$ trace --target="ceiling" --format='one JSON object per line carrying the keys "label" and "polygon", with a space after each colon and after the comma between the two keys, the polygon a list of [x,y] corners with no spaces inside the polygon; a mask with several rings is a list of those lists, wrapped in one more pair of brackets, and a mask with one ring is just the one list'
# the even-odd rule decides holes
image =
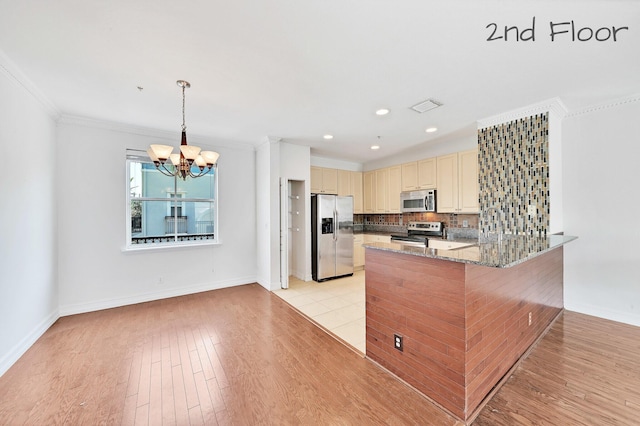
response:
{"label": "ceiling", "polygon": [[[477,120],[559,96],[569,112],[640,92],[640,2],[631,0],[480,1],[378,0],[234,0],[184,0],[180,2],[164,0],[0,0],[0,51],[66,116],[80,116],[179,133],[181,121],[181,93],[175,81],[182,78],[192,83],[186,94],[186,120],[189,133],[232,144],[261,144],[269,137],[312,147],[312,155],[366,164],[413,147],[437,142],[450,135],[474,127]],[[629,27],[616,31],[617,41],[572,41],[570,25],[556,25],[556,40],[550,40],[550,23],[571,22],[584,39],[592,29],[602,39],[610,33],[599,28]],[[420,114],[409,107],[430,98],[442,103],[442,107]],[[519,28],[508,33],[508,40],[487,41],[495,27],[502,36],[506,26]],[[515,30],[527,39],[534,35],[535,40],[515,41]],[[391,109],[386,117],[374,114],[378,108]],[[438,127],[438,132],[426,133],[426,127]],[[375,152],[368,148],[375,143],[382,147]],[[326,133],[335,136],[330,142],[322,138]]]}

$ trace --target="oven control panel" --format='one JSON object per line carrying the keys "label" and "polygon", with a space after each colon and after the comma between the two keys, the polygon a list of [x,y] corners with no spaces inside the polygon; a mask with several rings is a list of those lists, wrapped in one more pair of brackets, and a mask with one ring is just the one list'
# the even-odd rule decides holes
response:
{"label": "oven control panel", "polygon": [[410,231],[423,231],[436,232],[440,232],[442,228],[442,222],[409,222],[406,228]]}

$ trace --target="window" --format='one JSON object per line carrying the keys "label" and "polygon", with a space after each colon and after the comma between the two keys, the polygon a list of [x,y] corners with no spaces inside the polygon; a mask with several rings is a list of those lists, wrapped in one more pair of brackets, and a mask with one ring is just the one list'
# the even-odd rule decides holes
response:
{"label": "window", "polygon": [[157,171],[153,163],[142,151],[127,151],[127,248],[134,248],[211,243],[217,242],[217,168],[212,169],[207,175],[198,178],[183,180],[179,178],[166,176]]}

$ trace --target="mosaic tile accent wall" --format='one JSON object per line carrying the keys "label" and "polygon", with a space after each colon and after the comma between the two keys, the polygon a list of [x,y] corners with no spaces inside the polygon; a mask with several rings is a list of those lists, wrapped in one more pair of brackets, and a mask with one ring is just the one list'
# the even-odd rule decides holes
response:
{"label": "mosaic tile accent wall", "polygon": [[[549,228],[549,171],[548,112],[478,130],[480,211],[479,235],[486,237],[497,232],[501,223],[503,233],[539,236],[546,235]],[[529,206],[535,206],[536,214],[532,216],[527,215]]]}

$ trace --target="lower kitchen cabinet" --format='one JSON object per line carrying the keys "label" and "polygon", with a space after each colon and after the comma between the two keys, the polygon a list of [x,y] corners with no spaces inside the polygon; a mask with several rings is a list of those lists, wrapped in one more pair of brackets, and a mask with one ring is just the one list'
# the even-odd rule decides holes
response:
{"label": "lower kitchen cabinet", "polygon": [[389,243],[391,239],[390,235],[370,234],[354,234],[354,269],[362,269],[365,264],[365,248],[363,247],[363,243],[384,242]]}
{"label": "lower kitchen cabinet", "polygon": [[390,235],[370,234],[363,234],[364,239],[364,243],[382,242],[389,243],[390,243],[391,239]]}
{"label": "lower kitchen cabinet", "polygon": [[354,255],[354,269],[361,269],[364,267],[365,257],[365,248],[363,247],[364,239],[363,234],[354,235],[354,251],[353,249]]}

